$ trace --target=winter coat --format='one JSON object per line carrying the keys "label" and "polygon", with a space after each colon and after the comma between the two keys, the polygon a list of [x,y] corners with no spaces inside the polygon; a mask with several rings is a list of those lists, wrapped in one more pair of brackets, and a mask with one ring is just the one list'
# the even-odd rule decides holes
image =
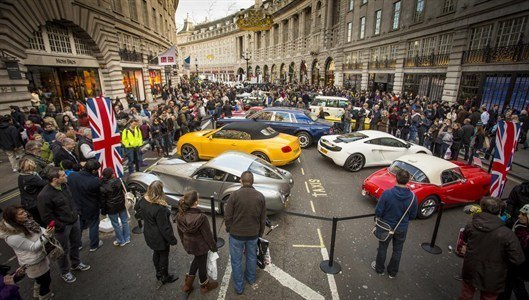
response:
{"label": "winter coat", "polygon": [[461,141],[463,145],[465,145],[469,146],[471,142],[472,137],[474,130],[474,126],[473,126],[469,124],[465,124],[467,125],[463,125],[461,129],[462,130]]}
{"label": "winter coat", "polygon": [[71,173],[68,177],[68,184],[76,204],[82,220],[92,220],[99,217],[101,205],[100,188],[100,181],[98,177],[82,169],[80,172]]}
{"label": "winter coat", "polygon": [[408,227],[409,220],[416,218],[418,205],[417,204],[417,200],[412,191],[405,187],[396,186],[391,189],[384,191],[381,196],[375,208],[375,216],[385,222],[393,228],[395,227],[403,215],[413,199],[413,202],[405,217],[402,220],[398,228],[395,229],[396,232],[406,232]]}
{"label": "winter coat", "polygon": [[260,236],[264,233],[266,216],[266,205],[264,195],[250,186],[242,186],[240,189],[232,193],[229,198],[225,207],[225,213],[224,218],[227,232],[234,237],[245,238],[256,238]]}
{"label": "winter coat", "polygon": [[37,206],[42,220],[45,224],[49,224],[51,221],[55,221],[55,232],[62,232],[66,226],[75,223],[78,219],[78,214],[76,205],[71,193],[67,185],[62,185],[60,190],[55,188],[49,184],[42,189],[37,198]]}
{"label": "winter coat", "polygon": [[49,163],[42,158],[34,155],[30,153],[27,153],[22,156],[21,160],[26,159],[30,159],[34,161],[36,165],[36,172],[43,178],[47,178],[47,174],[46,174],[50,167]]}
{"label": "winter coat", "polygon": [[176,246],[177,242],[170,220],[170,208],[161,205],[148,202],[145,198],[141,198],[136,204],[134,208],[139,212],[144,222],[144,237],[147,244],[152,250],[167,250],[171,244]]}
{"label": "winter coat", "polygon": [[46,254],[44,250],[44,246],[40,238],[44,231],[41,227],[41,234],[32,232],[28,238],[21,230],[13,227],[2,220],[0,223],[0,238],[4,239],[9,246],[13,249],[20,265],[34,265],[46,258]]}
{"label": "winter coat", "polygon": [[0,300],[22,300],[22,298],[20,295],[19,291],[19,287],[15,284],[5,284],[4,281],[4,276],[0,275]]}
{"label": "winter coat", "polygon": [[500,293],[504,290],[506,277],[509,264],[520,265],[525,259],[523,251],[519,242],[515,234],[508,228],[504,224],[498,216],[485,212],[474,215],[471,222],[464,228],[464,234],[467,245],[467,249],[463,264],[462,277],[464,281],[479,290],[494,293]]}
{"label": "winter coat", "polygon": [[513,189],[512,189],[506,202],[506,211],[511,217],[512,222],[509,224],[512,225],[516,221],[519,214],[519,209],[523,207],[525,204],[529,204],[529,181],[527,181],[515,186]]}
{"label": "winter coat", "polygon": [[43,180],[38,174],[24,174],[19,174],[18,181],[18,186],[20,193],[21,200],[21,204],[27,209],[33,208],[37,206],[37,197],[40,192],[43,188],[43,187],[47,185],[47,181]]}
{"label": "winter coat", "polygon": [[116,214],[124,210],[125,210],[125,196],[122,184],[120,178],[114,178],[109,180],[102,180],[100,188],[101,206],[101,214],[105,215],[108,214]]}
{"label": "winter coat", "polygon": [[21,137],[19,132],[16,127],[8,123],[0,123],[0,149],[5,150],[11,151],[22,146]]}
{"label": "winter coat", "polygon": [[79,160],[77,156],[76,156],[74,152],[70,152],[65,149],[62,147],[59,149],[53,154],[54,158],[54,163],[56,167],[59,167],[61,162],[64,160],[69,160],[78,165],[79,161]]}
{"label": "winter coat", "polygon": [[184,213],[179,213],[177,217],[177,230],[183,246],[187,253],[196,256],[207,254],[209,250],[216,252],[217,248],[212,233],[207,216],[198,208],[191,208]]}
{"label": "winter coat", "polygon": [[[513,226],[513,230],[521,245],[525,256],[527,258],[529,257],[529,228],[525,225],[517,223]],[[515,277],[519,278],[525,281],[529,281],[529,260],[527,259],[521,264],[513,267]]]}

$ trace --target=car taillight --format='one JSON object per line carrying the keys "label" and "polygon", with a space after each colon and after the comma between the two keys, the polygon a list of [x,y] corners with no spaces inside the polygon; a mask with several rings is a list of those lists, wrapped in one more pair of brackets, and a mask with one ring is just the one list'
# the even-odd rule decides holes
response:
{"label": "car taillight", "polygon": [[292,148],[289,146],[284,146],[286,147],[282,147],[281,149],[283,153],[287,153],[292,151]]}

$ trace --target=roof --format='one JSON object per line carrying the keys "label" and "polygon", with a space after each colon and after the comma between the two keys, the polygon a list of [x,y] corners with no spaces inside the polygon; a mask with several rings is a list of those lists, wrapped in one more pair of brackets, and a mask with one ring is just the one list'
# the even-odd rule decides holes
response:
{"label": "roof", "polygon": [[300,113],[309,112],[305,109],[300,108],[282,107],[268,107],[262,110],[267,111],[281,111],[295,113]]}
{"label": "roof", "polygon": [[221,129],[226,130],[233,130],[242,131],[250,134],[252,140],[268,139],[276,136],[279,134],[276,132],[271,135],[266,135],[262,133],[263,129],[269,128],[269,125],[260,122],[252,121],[247,121],[245,122],[234,122],[226,125]]}
{"label": "roof", "polygon": [[361,130],[363,131],[358,131],[358,132],[363,134],[370,138],[375,138],[388,137],[395,138],[394,136],[388,133],[376,130]]}
{"label": "roof", "polygon": [[242,172],[247,171],[252,162],[256,160],[256,157],[252,155],[237,151],[227,151],[209,161],[204,164],[204,166],[213,167],[223,171],[228,172],[232,174],[237,176],[241,176]]}
{"label": "roof", "polygon": [[444,171],[448,169],[458,168],[458,166],[452,162],[441,158],[426,154],[413,154],[411,155],[405,155],[398,158],[397,160],[402,161],[411,165],[421,170],[428,178],[431,183],[437,185],[442,185],[440,174]]}

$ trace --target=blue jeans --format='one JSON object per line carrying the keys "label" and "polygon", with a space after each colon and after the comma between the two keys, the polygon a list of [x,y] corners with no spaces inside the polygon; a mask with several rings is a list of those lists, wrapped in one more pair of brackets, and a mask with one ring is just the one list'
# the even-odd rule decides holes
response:
{"label": "blue jeans", "polygon": [[96,218],[85,220],[86,219],[81,219],[81,229],[83,230],[86,228],[88,228],[89,233],[90,249],[97,249],[99,246],[99,226],[100,222],[99,217],[98,215]]}
{"label": "blue jeans", "polygon": [[[108,214],[108,216],[114,229],[116,237],[116,241],[120,244],[124,244],[125,242],[130,241],[130,231],[128,221],[127,211],[125,210],[115,214]],[[121,227],[118,221],[118,217],[121,221]]]}
{"label": "blue jeans", "polygon": [[[379,241],[379,246],[377,251],[376,264],[375,269],[377,273],[384,273],[387,250],[390,242],[393,241],[393,250],[391,258],[389,263],[387,267],[388,274],[393,277],[397,275],[399,268],[400,261],[403,247],[406,237],[407,231],[402,232],[395,232],[393,236],[389,238],[384,242]],[[378,231],[382,229],[377,228]]]}
{"label": "blue jeans", "polygon": [[125,152],[128,160],[128,170],[130,174],[136,171],[137,173],[140,169],[140,163],[141,159],[140,152],[139,148],[125,148]]}
{"label": "blue jeans", "polygon": [[244,290],[244,282],[242,266],[243,250],[246,249],[246,267],[244,275],[249,284],[255,283],[256,279],[257,255],[257,239],[247,240],[240,240],[236,239],[230,235],[229,238],[229,243],[232,271],[232,275],[235,290],[238,294],[242,294]]}

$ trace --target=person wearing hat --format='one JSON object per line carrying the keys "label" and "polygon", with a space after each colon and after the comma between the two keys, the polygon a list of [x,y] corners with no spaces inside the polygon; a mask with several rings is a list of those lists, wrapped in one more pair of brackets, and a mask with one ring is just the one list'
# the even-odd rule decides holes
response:
{"label": "person wearing hat", "polygon": [[512,229],[521,244],[526,260],[520,265],[510,267],[508,273],[504,291],[498,298],[498,300],[510,300],[513,291],[517,299],[529,299],[529,295],[525,287],[525,281],[529,281],[529,260],[526,259],[529,257],[529,204],[525,204],[520,210],[516,221]]}

